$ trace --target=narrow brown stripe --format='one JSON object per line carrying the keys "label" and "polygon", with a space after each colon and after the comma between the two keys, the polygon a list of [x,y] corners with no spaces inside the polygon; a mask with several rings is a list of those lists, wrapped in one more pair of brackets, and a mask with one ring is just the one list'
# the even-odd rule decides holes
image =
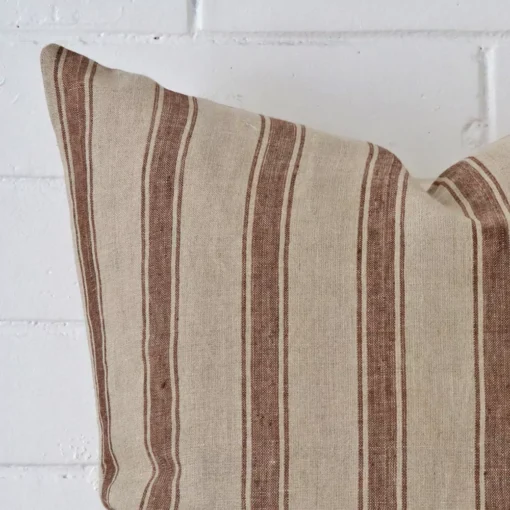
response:
{"label": "narrow brown stripe", "polygon": [[198,102],[196,98],[192,98],[193,106],[193,112],[181,159],[181,167],[179,179],[177,204],[176,243],[175,277],[176,281],[175,288],[174,323],[174,345],[173,349],[174,367],[174,378],[175,396],[176,418],[175,426],[176,430],[176,434],[175,454],[177,466],[177,473],[175,501],[174,509],[178,509],[180,500],[180,480],[182,471],[179,452],[180,423],[179,384],[178,355],[179,323],[180,283],[180,255],[181,233],[182,207],[184,183],[184,171],[188,152],[195,126],[198,113]]}
{"label": "narrow brown stripe", "polygon": [[364,223],[365,207],[367,191],[368,177],[374,154],[374,146],[369,143],[369,152],[366,163],[361,188],[358,224],[357,253],[357,347],[358,381],[358,509],[363,510],[364,505],[363,486],[364,458],[364,449],[363,432],[364,422],[363,401],[364,397],[363,392],[363,319],[362,307],[363,295],[362,275],[363,257]]}
{"label": "narrow brown stripe", "polygon": [[448,190],[450,195],[460,207],[466,217],[471,219],[473,251],[473,264],[472,268],[473,276],[473,338],[474,360],[475,401],[475,442],[474,449],[475,453],[474,464],[475,509],[480,510],[481,506],[480,481],[480,382],[479,371],[480,367],[479,358],[479,297],[478,292],[479,280],[478,273],[479,269],[478,264],[479,238],[475,222],[471,217],[466,207],[455,191],[447,182],[441,181],[436,181],[434,190],[441,186]]}
{"label": "narrow brown stripe", "polygon": [[172,352],[170,322],[172,306],[172,263],[173,214],[175,186],[181,185],[175,180],[177,169],[177,160],[188,118],[189,108],[189,97],[164,90],[161,116],[154,144],[154,151],[150,167],[148,215],[148,234],[150,242],[148,248],[148,362],[150,405],[149,425],[150,433],[150,444],[157,466],[156,471],[151,481],[152,485],[147,494],[148,503],[147,508],[153,510],[168,508],[172,498],[172,488],[178,467],[173,458],[173,449],[172,428],[179,426],[172,422],[170,410],[173,404],[172,383],[171,378],[177,381],[177,373],[171,373],[170,356]]}
{"label": "narrow brown stripe", "polygon": [[485,489],[485,501],[481,505],[490,508],[510,508],[510,476],[508,476],[510,463],[510,401],[507,397],[507,393],[510,370],[510,244],[508,222],[496,196],[487,181],[465,161],[446,172],[445,177],[453,181],[470,205],[481,226],[483,309],[483,342],[485,409],[485,429],[484,448],[485,465],[478,468],[484,471]]}
{"label": "narrow brown stripe", "polygon": [[147,320],[146,309],[147,305],[146,286],[147,282],[146,273],[146,264],[147,260],[146,253],[147,246],[146,239],[147,228],[146,223],[146,213],[147,209],[146,198],[146,182],[148,161],[155,127],[160,87],[156,84],[154,87],[154,99],[151,120],[145,150],[142,167],[141,178],[141,278],[142,300],[142,355],[144,374],[143,390],[144,400],[144,439],[145,449],[152,466],[152,472],[151,477],[143,492],[140,506],[140,510],[144,508],[147,492],[152,482],[156,468],[150,449],[149,439],[148,392],[148,363],[145,346],[147,333]]}
{"label": "narrow brown stripe", "polygon": [[400,225],[400,320],[401,382],[402,406],[401,414],[402,428],[402,510],[407,510],[407,389],[406,352],[405,319],[406,315],[405,302],[405,210],[409,176],[406,171],[404,177],[402,195]]}
{"label": "narrow brown stripe", "polygon": [[249,212],[251,200],[251,193],[255,171],[259,158],[265,131],[265,118],[261,116],[260,132],[253,159],[248,180],[243,228],[242,251],[242,297],[241,320],[242,362],[242,463],[241,488],[242,510],[246,510],[247,457],[247,411],[246,350],[246,328],[247,312],[246,308],[247,300],[247,250],[248,230]]}
{"label": "narrow brown stripe", "polygon": [[271,119],[268,144],[261,168],[255,201],[252,237],[252,278],[251,285],[252,299],[251,312],[252,330],[251,397],[252,415],[252,479],[251,502],[252,510],[279,510],[279,486],[280,468],[280,453],[279,420],[284,418],[279,416],[279,272],[280,226],[286,179],[296,140],[296,125],[285,122]]}
{"label": "narrow brown stripe", "polygon": [[[91,142],[87,138],[87,100],[90,108],[90,122],[92,122],[92,95],[86,98],[86,74],[90,63],[88,59],[69,51],[65,52],[62,74],[63,92],[58,85],[58,69],[63,53],[59,50],[55,64],[56,91],[58,108],[63,136],[64,150],[70,175],[69,182],[75,185],[71,193],[75,215],[75,228],[78,239],[79,253],[86,304],[86,309],[95,367],[99,414],[102,427],[101,445],[103,470],[101,496],[105,506],[109,505],[109,491],[117,472],[118,464],[111,446],[110,404],[108,386],[107,347],[105,342],[102,307],[101,280],[95,247],[95,221],[89,214],[89,198],[90,194],[88,178],[87,144]],[[97,65],[93,64],[89,83],[91,94],[93,79]],[[64,104],[62,105],[60,95],[62,91],[64,95]],[[88,130],[92,131],[91,123]]]}
{"label": "narrow brown stripe", "polygon": [[368,403],[367,425],[368,429],[368,509],[396,509],[397,453],[396,354],[395,348],[396,334],[395,295],[395,248],[396,208],[399,175],[402,170],[402,164],[389,152],[381,147],[375,164],[371,184],[368,216],[366,266],[367,292],[366,300],[367,306],[366,339],[367,343]]}
{"label": "narrow brown stripe", "polygon": [[306,129],[302,127],[298,151],[291,178],[288,197],[285,231],[284,262],[284,355],[283,363],[284,405],[284,439],[285,443],[284,448],[285,455],[284,464],[284,509],[288,510],[289,506],[289,488],[290,466],[290,437],[289,414],[289,370],[288,366],[289,360],[289,258],[291,217],[295,183],[301,160],[303,151],[306,134]]}

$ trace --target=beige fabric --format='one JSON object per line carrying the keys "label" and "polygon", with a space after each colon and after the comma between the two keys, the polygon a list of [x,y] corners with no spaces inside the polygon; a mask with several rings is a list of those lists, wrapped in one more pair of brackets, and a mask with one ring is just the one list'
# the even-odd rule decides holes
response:
{"label": "beige fabric", "polygon": [[[98,266],[104,268],[102,274],[106,275],[113,272],[117,275],[115,286],[103,285],[102,290],[105,327],[109,334],[125,341],[108,345],[108,372],[111,387],[120,389],[121,398],[111,400],[112,441],[119,465],[131,466],[131,469],[119,469],[116,482],[112,485],[110,495],[111,503],[115,508],[138,509],[136,498],[129,497],[122,488],[129,485],[133,494],[142,495],[146,482],[143,472],[152,469],[146,454],[143,439],[143,401],[140,397],[143,391],[143,367],[139,345],[142,332],[142,297],[139,270],[141,263],[141,195],[131,184],[139,178],[139,170],[143,163],[143,154],[150,122],[152,99],[149,95],[139,97],[138,90],[148,84],[145,78],[138,77],[125,83],[117,81],[111,92],[115,98],[108,94],[95,93],[93,97],[94,124],[103,126],[101,130],[92,130],[92,157],[95,168],[119,168],[121,172],[95,172],[93,205],[96,222],[97,244],[106,248],[98,250]],[[98,68],[94,82],[96,92],[108,84],[108,71]],[[127,142],[134,151],[111,151],[111,147],[118,147]],[[112,236],[110,228],[101,228],[102,225],[111,225],[113,220],[115,224],[116,235]],[[133,411],[132,417],[127,421],[124,412],[127,405]],[[124,124],[128,126],[138,125],[141,129],[117,129]],[[129,208],[121,208],[126,201],[131,204]],[[122,364],[115,363],[115,359],[123,359]],[[119,294],[126,298],[118,300]],[[109,133],[108,137],[103,136],[105,131]]]}
{"label": "beige fabric", "polygon": [[[436,214],[436,221],[432,223],[426,220],[428,211],[438,209],[438,204],[431,200],[419,200],[420,190],[410,189],[407,210],[406,266],[412,268],[406,272],[406,307],[407,317],[406,338],[408,358],[420,362],[407,365],[408,401],[407,427],[408,431],[408,498],[419,508],[427,508],[431,500],[437,502],[438,508],[474,508],[474,465],[473,461],[475,393],[473,371],[473,323],[472,319],[473,299],[472,289],[459,284],[472,269],[472,256],[471,225],[458,221],[462,211],[453,211],[443,215]],[[424,224],[421,230],[414,229],[410,223],[422,218]],[[449,263],[438,263],[439,256]],[[445,192],[440,188],[438,195]],[[419,195],[411,199],[411,194]]]}
{"label": "beige fabric", "polygon": [[108,69],[60,47],[48,46],[41,57],[49,109],[66,172],[79,271],[95,376],[101,444],[102,500],[106,508],[118,510],[453,510],[510,509],[510,255],[508,187],[510,140],[504,140],[446,170],[427,192],[389,151],[371,144],[343,140],[294,124],[238,110],[168,91],[147,78]]}
{"label": "beige fabric", "polygon": [[[356,288],[357,230],[351,227],[357,224],[359,211],[359,192],[363,175],[361,171],[368,157],[368,146],[363,143],[351,143],[342,147],[344,153],[340,159],[337,153],[338,141],[333,137],[315,133],[310,135],[305,145],[301,168],[296,183],[299,192],[295,192],[291,233],[293,246],[290,262],[289,287],[308,289],[290,300],[290,323],[292,327],[292,346],[289,353],[290,379],[290,440],[292,445],[290,463],[290,508],[331,508],[331,502],[335,502],[335,508],[356,508],[358,495],[357,490],[358,434],[356,341],[345,341],[345,338],[356,339],[356,293],[348,290]],[[341,258],[345,271],[326,272],[321,260],[334,261]],[[328,168],[328,172],[315,172],[318,165]],[[353,194],[346,182],[350,182],[357,191]]]}
{"label": "beige fabric", "polygon": [[[181,407],[190,411],[182,415],[181,456],[183,465],[200,466],[200,479],[195,470],[183,469],[181,499],[181,508],[241,508],[241,495],[239,484],[241,468],[241,450],[230,447],[232,443],[240,445],[242,441],[240,388],[241,384],[241,325],[239,318],[239,308],[241,300],[241,284],[240,255],[242,247],[243,223],[239,220],[244,210],[245,196],[237,191],[247,186],[247,175],[237,169],[249,167],[257,142],[260,119],[256,116],[249,120],[254,126],[247,126],[247,119],[233,118],[229,110],[207,102],[201,107],[202,118],[197,120],[194,137],[197,142],[190,149],[186,177],[187,189],[193,190],[183,203],[182,228],[186,235],[183,239],[181,268],[182,280],[181,290],[182,302],[180,323],[181,335],[186,341],[180,344],[181,369],[180,373]],[[215,218],[215,222],[197,222],[192,219],[197,212]],[[244,133],[244,145],[240,151],[236,146],[238,133]],[[218,201],[220,196],[230,196],[229,201]],[[220,145],[225,148],[222,154],[215,149]],[[202,489],[196,490],[198,483]]]}

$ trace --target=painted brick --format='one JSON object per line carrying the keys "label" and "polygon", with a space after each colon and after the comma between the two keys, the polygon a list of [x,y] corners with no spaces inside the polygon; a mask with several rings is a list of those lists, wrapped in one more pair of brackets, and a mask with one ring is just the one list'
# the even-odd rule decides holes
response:
{"label": "painted brick", "polygon": [[[397,38],[360,40],[323,46],[218,43],[185,39],[161,44],[122,43],[85,44],[72,40],[70,46],[108,65],[149,75],[168,87],[235,106],[303,123],[342,136],[371,140],[394,150],[418,176],[430,177],[478,145],[483,136],[479,109],[477,44],[460,41]],[[55,141],[43,102],[37,57],[42,44],[18,43],[2,50],[8,55],[0,106],[4,103],[6,114],[1,128],[6,149],[1,171],[5,174],[38,175],[62,175]],[[23,150],[20,150],[19,129],[23,134]],[[17,104],[11,104],[18,94]]]}
{"label": "painted brick", "polygon": [[508,65],[510,57],[510,43],[506,42],[499,45],[491,55],[491,64],[490,69],[493,73],[494,87],[493,93],[489,99],[489,103],[494,119],[494,126],[490,133],[491,141],[500,137],[510,135],[510,69]]}
{"label": "painted brick", "polygon": [[0,467],[0,508],[8,510],[104,510],[97,493],[97,483],[98,471],[96,467],[33,467]]}
{"label": "painted brick", "polygon": [[500,0],[487,0],[483,3],[476,0],[442,0],[438,1],[408,0],[393,0],[389,2],[378,2],[371,0],[344,0],[338,1],[326,0],[302,1],[290,0],[235,0],[204,0],[202,19],[204,29],[209,30],[234,31],[347,31],[380,30],[390,31],[399,30],[508,30],[508,6]]}
{"label": "painted brick", "polygon": [[[74,260],[62,166],[46,109],[39,68],[40,47],[53,41],[66,45],[111,66],[149,75],[168,87],[238,107],[302,123],[342,136],[372,140],[396,152],[415,175],[430,178],[480,145],[487,136],[491,139],[510,133],[510,67],[510,42],[493,31],[508,31],[508,5],[501,0],[434,0],[394,0],[384,3],[367,0],[251,0],[31,0],[0,0],[0,218],[0,388],[0,510],[101,510],[97,489],[97,430],[92,373]],[[479,43],[489,49],[485,63],[479,59]],[[195,36],[186,32],[195,28],[206,31]],[[456,31],[475,31],[481,34],[460,34]],[[193,6],[197,6],[198,18],[193,20]]]}
{"label": "painted brick", "polygon": [[[97,423],[95,416],[95,397],[88,345],[83,324],[14,323],[0,322],[0,387],[4,388],[0,402],[0,465],[79,464],[96,462],[98,457]],[[11,508],[0,504],[1,509]],[[0,488],[0,502],[3,492]]]}
{"label": "painted brick", "polygon": [[39,56],[41,45],[30,42],[21,43],[4,41],[0,43],[0,110],[2,117],[0,128],[2,154],[0,158],[0,175],[62,175],[60,158],[46,107],[40,71]]}
{"label": "painted brick", "polygon": [[6,0],[0,4],[0,27],[14,29],[64,29],[105,31],[109,30],[137,32],[154,31],[168,33],[181,33],[187,31],[188,15],[188,4],[186,0],[172,0],[164,2],[157,0],[54,0],[50,2],[42,2],[38,0]]}
{"label": "painted brick", "polygon": [[0,247],[0,278],[3,290],[0,294],[0,303],[1,319],[45,319],[56,320],[82,319],[82,311],[75,267],[68,209],[64,183],[61,179],[36,180],[32,179],[5,179],[0,179]]}

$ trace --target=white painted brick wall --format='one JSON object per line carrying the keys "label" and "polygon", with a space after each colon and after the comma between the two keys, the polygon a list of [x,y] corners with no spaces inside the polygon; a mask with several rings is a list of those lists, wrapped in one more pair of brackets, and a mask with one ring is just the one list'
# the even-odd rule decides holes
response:
{"label": "white painted brick wall", "polygon": [[376,0],[84,0],[2,0],[0,8],[0,332],[0,510],[100,510],[97,494],[97,434],[90,364],[77,283],[61,164],[46,110],[39,70],[39,51],[49,41],[64,44],[109,65],[147,74],[176,90],[303,123],[344,136],[369,139],[394,150],[418,177],[431,177],[451,163],[490,140],[510,132],[510,6],[505,0],[393,0],[383,3]]}
{"label": "white painted brick wall", "polygon": [[207,29],[218,30],[260,31],[265,32],[269,30],[292,31],[333,31],[344,30],[353,31],[382,30],[474,30],[508,30],[508,6],[501,0],[486,0],[482,3],[478,0],[392,0],[388,2],[372,0],[315,0],[311,1],[281,0],[203,0],[204,8],[203,26]]}

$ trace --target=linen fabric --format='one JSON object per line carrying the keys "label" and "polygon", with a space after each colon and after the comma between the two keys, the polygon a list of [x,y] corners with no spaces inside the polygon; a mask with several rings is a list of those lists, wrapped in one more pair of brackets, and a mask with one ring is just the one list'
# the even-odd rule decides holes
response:
{"label": "linen fabric", "polygon": [[42,68],[49,109],[66,172],[77,263],[88,327],[98,406],[102,482],[100,492],[105,508],[119,510],[421,510],[510,509],[510,262],[508,193],[510,141],[506,139],[446,170],[426,193],[392,153],[371,143],[347,141],[302,126],[169,91],[145,77],[105,68],[81,55],[53,45],[42,50]]}

